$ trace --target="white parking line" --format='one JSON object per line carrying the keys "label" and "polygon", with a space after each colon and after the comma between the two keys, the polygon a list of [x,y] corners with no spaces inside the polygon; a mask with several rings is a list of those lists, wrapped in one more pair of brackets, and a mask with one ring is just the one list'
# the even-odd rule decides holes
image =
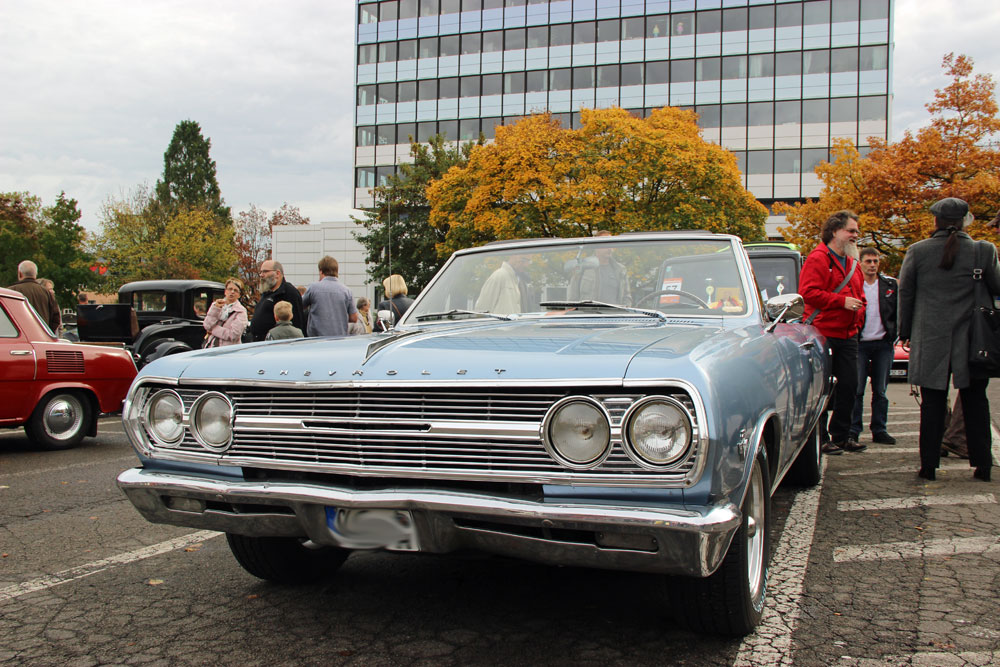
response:
{"label": "white parking line", "polygon": [[900,542],[840,547],[835,548],[833,554],[834,562],[889,560],[900,560],[908,558],[923,558],[939,556],[948,556],[967,553],[980,554],[1000,553],[1000,536],[940,539],[917,542]]}
{"label": "white parking line", "polygon": [[799,604],[818,514],[818,508],[827,462],[826,458],[822,459],[821,482],[813,488],[798,493],[790,509],[777,547],[773,555],[767,594],[761,622],[754,633],[743,639],[733,667],[790,666],[794,664],[792,658],[792,637],[801,614]]}
{"label": "white parking line", "polygon": [[118,457],[84,462],[55,467],[34,469],[13,473],[4,473],[0,472],[0,478],[12,478],[51,473],[99,465],[130,461],[138,464],[138,458],[133,454],[131,455]]}
{"label": "white parking line", "polygon": [[113,556],[47,576],[0,589],[0,603],[28,594],[84,578],[119,565],[123,565],[166,553],[201,542],[223,534],[215,531],[198,531],[187,535],[129,552]]}
{"label": "white parking line", "polygon": [[997,502],[994,494],[976,494],[970,495],[916,496],[896,498],[885,498],[855,501],[839,501],[837,507],[838,511],[858,511],[908,509],[918,507],[952,505],[992,504]]}
{"label": "white parking line", "polygon": [[[913,463],[908,465],[883,468],[871,468],[841,471],[837,473],[840,476],[849,476],[870,475],[890,473],[912,473],[915,478],[921,462],[917,458]],[[963,463],[949,464],[940,465],[937,471],[956,471],[963,470],[968,471],[970,467],[967,461]],[[864,452],[859,455],[863,456]]]}
{"label": "white parking line", "polygon": [[868,446],[865,452],[867,453],[884,454],[894,453],[901,454],[919,454],[919,447],[909,447],[887,446],[882,447],[876,446]]}

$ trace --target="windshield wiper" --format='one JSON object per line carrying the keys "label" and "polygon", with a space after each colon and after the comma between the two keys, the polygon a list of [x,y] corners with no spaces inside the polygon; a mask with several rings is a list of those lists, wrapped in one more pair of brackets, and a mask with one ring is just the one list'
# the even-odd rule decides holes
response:
{"label": "windshield wiper", "polygon": [[550,301],[541,303],[540,306],[546,308],[561,308],[565,309],[576,308],[607,308],[640,314],[656,318],[662,321],[666,321],[667,317],[661,312],[656,310],[643,309],[617,304],[613,304],[590,300],[583,300],[579,301]]}
{"label": "windshield wiper", "polygon": [[431,313],[420,315],[415,318],[418,321],[423,321],[431,319],[440,318],[454,319],[455,315],[473,315],[489,317],[505,321],[509,321],[513,319],[509,316],[492,313],[458,309],[454,309],[449,311],[436,313]]}

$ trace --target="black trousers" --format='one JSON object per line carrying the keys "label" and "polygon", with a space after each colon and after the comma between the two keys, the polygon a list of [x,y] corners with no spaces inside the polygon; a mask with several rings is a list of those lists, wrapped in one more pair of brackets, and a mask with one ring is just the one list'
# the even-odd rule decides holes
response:
{"label": "black trousers", "polygon": [[835,443],[843,443],[849,438],[858,382],[858,341],[856,337],[848,338],[839,338],[827,337],[827,342],[830,353],[831,373],[836,380],[836,385],[827,407],[830,412],[828,427],[821,429],[821,437],[826,438]]}
{"label": "black trousers", "polygon": [[[958,390],[964,418],[970,466],[977,467],[992,465],[989,406],[986,391],[989,379],[970,380],[969,387]],[[939,466],[940,447],[945,429],[945,419],[947,412],[947,391],[921,387],[921,412],[919,442],[921,466],[927,469],[935,469]]]}

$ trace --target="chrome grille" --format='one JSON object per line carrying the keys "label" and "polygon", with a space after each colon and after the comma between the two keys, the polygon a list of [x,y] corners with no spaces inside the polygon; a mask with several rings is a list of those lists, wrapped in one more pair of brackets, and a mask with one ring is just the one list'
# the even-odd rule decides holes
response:
{"label": "chrome grille", "polygon": [[[614,438],[611,455],[599,466],[586,470],[568,470],[548,455],[541,441],[539,427],[548,408],[566,395],[588,394],[603,403],[611,418],[614,433],[618,433],[623,415],[644,393],[609,394],[606,389],[590,392],[583,388],[516,391],[490,388],[400,390],[225,388],[235,406],[236,422],[233,444],[221,457],[222,463],[252,467],[336,472],[344,474],[501,480],[546,480],[596,484],[607,483],[678,482],[690,474],[697,463],[699,442],[697,423],[692,451],[678,466],[666,471],[651,471],[636,465],[625,452],[618,437]],[[460,432],[426,433],[414,428],[393,428],[393,421],[419,426],[421,422],[474,424],[490,434],[471,435]],[[217,455],[205,451],[187,431],[176,450],[216,459]],[[199,395],[210,388],[177,388],[187,411]],[[659,387],[655,393],[670,393],[687,407],[692,416],[696,415],[692,398],[679,390],[665,392]],[[364,426],[369,430],[345,432],[345,424]],[[505,433],[503,425],[514,428]]]}

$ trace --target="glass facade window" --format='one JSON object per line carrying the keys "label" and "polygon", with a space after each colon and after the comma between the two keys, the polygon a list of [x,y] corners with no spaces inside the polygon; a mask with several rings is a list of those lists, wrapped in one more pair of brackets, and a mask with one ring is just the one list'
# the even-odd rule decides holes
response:
{"label": "glass facade window", "polygon": [[405,144],[444,133],[449,141],[496,138],[496,128],[534,111],[547,110],[565,127],[580,127],[581,108],[619,106],[642,119],[667,104],[696,111],[705,138],[734,152],[744,174],[744,185],[760,198],[816,197],[819,184],[811,170],[828,156],[831,137],[850,137],[863,142],[867,136],[889,137],[891,0],[486,0],[366,0],[357,2],[355,162],[356,202],[364,202],[364,190],[385,182],[397,169],[385,160],[406,160]]}

